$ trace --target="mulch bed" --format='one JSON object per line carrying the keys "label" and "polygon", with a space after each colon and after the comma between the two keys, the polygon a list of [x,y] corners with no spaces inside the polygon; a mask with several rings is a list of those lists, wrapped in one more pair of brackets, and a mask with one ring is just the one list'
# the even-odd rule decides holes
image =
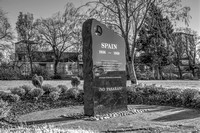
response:
{"label": "mulch bed", "polygon": [[33,112],[46,110],[59,108],[63,107],[67,107],[81,105],[83,104],[77,101],[72,99],[66,100],[59,100],[55,101],[45,100],[45,98],[39,100],[34,102],[33,100],[28,101],[20,101],[16,103],[12,103],[10,104],[11,108],[9,114],[8,113],[7,117],[0,119],[1,124],[0,127],[2,127],[1,125],[7,125],[9,124],[14,125],[19,121],[17,121],[20,116],[26,114]]}

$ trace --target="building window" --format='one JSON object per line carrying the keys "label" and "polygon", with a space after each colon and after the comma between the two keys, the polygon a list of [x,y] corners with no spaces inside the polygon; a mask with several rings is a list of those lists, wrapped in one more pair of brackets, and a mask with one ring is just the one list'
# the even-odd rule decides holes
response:
{"label": "building window", "polygon": [[54,69],[54,65],[52,63],[50,66],[51,71],[52,70]]}
{"label": "building window", "polygon": [[65,71],[68,71],[68,65],[65,65]]}

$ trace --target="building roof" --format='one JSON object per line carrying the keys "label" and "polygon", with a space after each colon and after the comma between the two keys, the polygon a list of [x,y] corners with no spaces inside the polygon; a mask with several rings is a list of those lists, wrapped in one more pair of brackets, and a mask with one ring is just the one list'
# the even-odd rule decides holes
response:
{"label": "building roof", "polygon": [[33,41],[26,40],[22,40],[15,43],[16,44],[24,43],[35,44],[39,44]]}

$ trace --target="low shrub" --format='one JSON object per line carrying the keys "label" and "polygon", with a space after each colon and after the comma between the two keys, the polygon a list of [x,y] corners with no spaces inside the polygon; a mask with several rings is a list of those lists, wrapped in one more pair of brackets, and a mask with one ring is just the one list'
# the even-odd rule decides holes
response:
{"label": "low shrub", "polygon": [[58,85],[57,87],[61,89],[61,93],[63,93],[63,94],[67,92],[68,91],[68,87],[65,85]]}
{"label": "low shrub", "polygon": [[176,106],[180,105],[182,101],[181,100],[181,91],[178,89],[166,89],[162,87],[163,86],[158,87],[154,85],[140,85],[142,84],[130,87],[127,88],[128,99],[128,103],[131,104],[148,104],[165,105],[172,105]]}
{"label": "low shrub", "polygon": [[43,77],[42,76],[38,76],[36,73],[32,78],[32,82],[35,87],[41,88],[42,86],[43,81]]}
{"label": "low shrub", "polygon": [[172,73],[164,73],[163,75],[164,79],[169,80],[167,79],[174,80],[179,78],[180,77],[176,74]]}
{"label": "low shrub", "polygon": [[14,93],[15,94],[6,92],[3,91],[0,91],[0,99],[4,100],[2,101],[11,102],[18,102],[20,100],[20,96],[18,94]]}
{"label": "low shrub", "polygon": [[185,73],[182,75],[183,79],[190,79],[190,80],[194,79],[194,76],[190,73]]}
{"label": "low shrub", "polygon": [[62,79],[62,78],[61,74],[57,74],[51,77],[53,79]]}
{"label": "low shrub", "polygon": [[135,102],[136,97],[137,99],[138,93],[136,90],[136,87],[127,87],[127,94],[128,104],[134,104]]}
{"label": "low shrub", "polygon": [[164,103],[168,105],[181,106],[182,104],[181,93],[182,95],[182,90],[177,88],[178,89],[166,89],[164,90],[165,94],[163,98],[162,99],[162,103]]}
{"label": "low shrub", "polygon": [[85,102],[84,101],[84,91],[83,90],[79,90],[79,95],[78,95],[76,100],[81,103]]}
{"label": "low shrub", "polygon": [[45,92],[41,89],[39,88],[36,88],[32,89],[29,93],[28,92],[30,99],[38,100],[44,93]]}
{"label": "low shrub", "polygon": [[55,75],[51,77],[51,79],[60,80],[71,80],[72,76],[71,74],[68,74],[68,72],[64,73],[59,73],[61,72],[58,73]]}
{"label": "low shrub", "polygon": [[147,70],[144,72],[139,71],[141,70],[137,70],[136,73],[137,78],[140,80],[154,80],[155,79],[154,76],[153,72],[149,71],[151,70]]}
{"label": "low shrub", "polygon": [[16,94],[7,93],[5,99],[5,101],[12,102],[16,103],[17,102],[20,100],[20,96]]}
{"label": "low shrub", "polygon": [[36,74],[42,76],[43,78],[49,80],[47,79],[51,79],[52,75],[48,70],[42,67],[38,66],[39,67],[34,67],[33,70],[33,74]]}
{"label": "low shrub", "polygon": [[27,93],[26,92],[22,87],[14,87],[16,88],[11,88],[9,89],[11,93],[15,95],[15,94],[21,97],[25,97],[23,96]]}
{"label": "low shrub", "polygon": [[138,79],[141,80],[148,80],[149,79],[145,73],[138,73],[136,74]]}
{"label": "low shrub", "polygon": [[65,93],[65,97],[68,99],[71,99],[69,98],[73,99],[77,99],[80,94],[80,90],[77,88],[73,88],[75,87],[71,88]]}
{"label": "low shrub", "polygon": [[0,80],[14,80],[19,79],[20,75],[19,77],[20,74],[18,72],[11,68],[0,68]]}
{"label": "low shrub", "polygon": [[135,100],[135,103],[139,104],[143,104],[144,100],[142,96],[140,95],[138,95]]}
{"label": "low shrub", "polygon": [[45,94],[48,94],[46,95],[51,94],[49,93],[56,91],[54,92],[59,92],[60,93],[61,92],[61,88],[57,87],[53,87],[53,86],[49,84],[46,84],[42,86],[43,91],[44,89]]}
{"label": "low shrub", "polygon": [[78,87],[80,84],[80,78],[76,76],[75,76],[71,78],[71,85],[74,87]]}
{"label": "low shrub", "polygon": [[144,86],[144,88],[142,89],[146,95],[155,95],[163,93],[164,89],[162,86],[158,87],[154,84],[148,86]]}
{"label": "low shrub", "polygon": [[50,100],[55,101],[59,99],[60,93],[55,91],[53,93],[52,91],[49,95]]}
{"label": "low shrub", "polygon": [[158,104],[159,100],[161,99],[160,96],[162,96],[162,92],[163,88],[161,87],[157,87],[154,85],[150,85],[148,86],[140,84],[141,85],[137,85],[135,86],[129,87],[128,92],[128,103],[133,104],[154,104],[152,103]]}
{"label": "low shrub", "polygon": [[195,95],[199,94],[199,91],[195,89],[186,89],[184,90],[183,91],[181,95],[182,103],[182,104],[187,107],[195,106],[194,105],[194,101]]}
{"label": "low shrub", "polygon": [[49,84],[44,84],[42,87],[42,88],[45,93],[45,94],[49,94],[50,92],[51,89],[52,91],[53,86]]}
{"label": "low shrub", "polygon": [[8,93],[4,91],[0,91],[0,99],[3,99],[5,101],[8,94]]}
{"label": "low shrub", "polygon": [[193,107],[198,108],[200,108],[200,94],[199,93],[195,94],[195,95],[192,101],[193,101]]}
{"label": "low shrub", "polygon": [[8,103],[4,101],[1,99],[0,100],[0,119],[7,117],[8,113],[10,112],[10,108],[8,107]]}
{"label": "low shrub", "polygon": [[27,85],[24,85],[20,87],[23,88],[25,91],[25,95],[29,93],[31,91],[32,87]]}

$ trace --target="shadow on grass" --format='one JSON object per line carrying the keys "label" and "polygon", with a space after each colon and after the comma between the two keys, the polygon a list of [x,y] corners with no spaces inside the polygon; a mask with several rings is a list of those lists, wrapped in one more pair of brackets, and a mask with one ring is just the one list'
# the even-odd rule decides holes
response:
{"label": "shadow on grass", "polygon": [[196,110],[186,110],[184,111],[183,111],[173,114],[168,115],[154,119],[152,120],[155,121],[165,122],[172,121],[183,120],[188,119],[192,119],[200,117],[200,111]]}
{"label": "shadow on grass", "polygon": [[25,125],[23,124],[28,125],[41,124],[45,124],[57,122],[65,122],[70,121],[81,120],[79,119],[74,118],[70,117],[61,117],[57,118],[49,119],[40,120],[30,121],[17,123],[20,124],[22,124]]}

